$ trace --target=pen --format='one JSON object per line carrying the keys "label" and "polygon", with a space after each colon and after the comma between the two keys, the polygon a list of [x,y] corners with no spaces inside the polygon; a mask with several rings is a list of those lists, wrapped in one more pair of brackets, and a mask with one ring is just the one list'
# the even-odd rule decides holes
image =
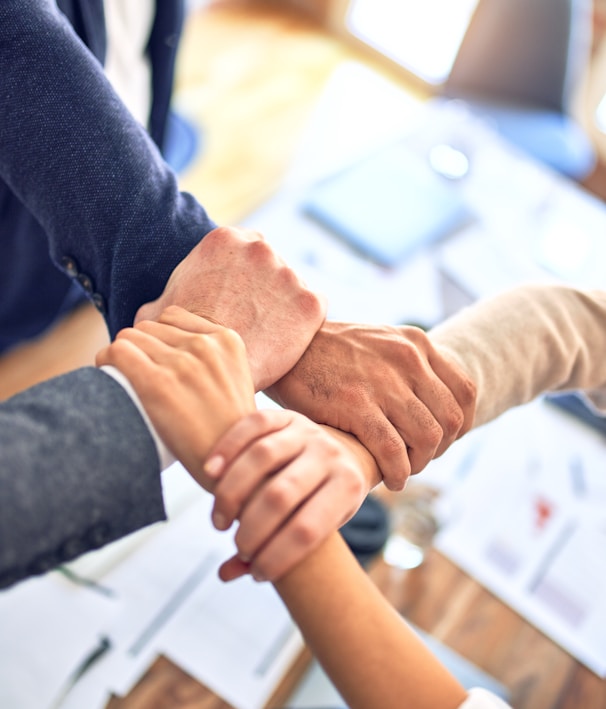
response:
{"label": "pen", "polygon": [[102,636],[98,643],[69,676],[55,699],[48,708],[51,709],[59,709],[69,693],[75,685],[89,669],[97,663],[112,647],[110,639],[106,636]]}

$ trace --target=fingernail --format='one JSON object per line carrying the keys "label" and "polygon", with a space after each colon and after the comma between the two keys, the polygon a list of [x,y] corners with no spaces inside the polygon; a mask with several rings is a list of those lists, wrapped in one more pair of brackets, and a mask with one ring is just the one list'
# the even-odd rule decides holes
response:
{"label": "fingernail", "polygon": [[214,455],[208,458],[203,467],[204,472],[210,477],[213,478],[218,477],[222,473],[225,463],[225,459],[220,455]]}
{"label": "fingernail", "polygon": [[254,580],[259,583],[264,582],[267,580],[266,576],[261,573],[262,572],[256,572],[256,571],[252,573],[252,575]]}
{"label": "fingernail", "polygon": [[219,512],[213,511],[212,516],[212,520],[214,525],[218,530],[225,531],[232,525],[228,520],[225,515]]}
{"label": "fingernail", "polygon": [[240,553],[239,552],[238,557],[242,562],[246,564],[250,563],[251,559],[251,557],[250,556],[245,554]]}

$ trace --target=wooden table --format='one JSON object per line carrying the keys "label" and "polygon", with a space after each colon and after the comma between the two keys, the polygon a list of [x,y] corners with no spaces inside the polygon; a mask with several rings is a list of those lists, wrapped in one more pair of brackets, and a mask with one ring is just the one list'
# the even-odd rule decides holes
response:
{"label": "wooden table", "polygon": [[[107,709],[232,709],[231,705],[226,702],[165,658],[160,657],[126,698],[114,698],[107,704]],[[268,703],[266,709],[279,709],[286,706],[286,703],[311,660],[311,656],[306,649],[293,666]],[[238,681],[234,676],[234,684]]]}
{"label": "wooden table", "polygon": [[569,655],[437,551],[432,551],[423,565],[410,572],[397,572],[380,561],[372,571],[372,576],[394,606],[409,620],[493,676],[510,690],[512,705],[517,709],[606,709],[606,682],[581,665]]}
{"label": "wooden table", "polygon": [[[178,70],[177,97],[203,129],[202,155],[182,175],[183,188],[196,194],[218,222],[235,223],[277,190],[310,111],[334,67],[351,58],[366,59],[296,14],[251,8],[255,4],[222,2],[212,9],[196,12],[188,22]],[[606,683],[586,669],[436,551],[431,553],[423,566],[405,573],[394,571],[379,561],[372,569],[372,576],[394,606],[413,622],[498,679],[511,690],[515,709],[606,709]],[[0,359],[0,398],[47,377],[93,361],[94,352],[107,341],[104,325],[94,309],[85,307],[38,341]],[[113,699],[107,709],[227,709],[227,705],[168,661],[160,658],[127,698]],[[300,663],[270,706],[281,707],[301,669]]]}

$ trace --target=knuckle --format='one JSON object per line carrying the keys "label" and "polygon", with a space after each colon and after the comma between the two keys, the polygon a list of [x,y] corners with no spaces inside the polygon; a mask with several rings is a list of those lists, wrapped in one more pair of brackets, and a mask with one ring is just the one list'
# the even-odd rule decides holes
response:
{"label": "knuckle", "polygon": [[359,472],[354,466],[349,465],[345,465],[341,468],[340,473],[341,483],[346,500],[359,500],[363,498],[367,491],[362,478]]}
{"label": "knuckle", "polygon": [[182,350],[178,350],[173,353],[173,367],[176,378],[181,381],[187,380],[192,371],[192,365],[194,364],[194,360],[191,354]]}
{"label": "knuckle", "polygon": [[261,237],[258,233],[254,232],[255,239],[248,242],[247,247],[252,258],[262,261],[274,259],[275,255],[273,250],[269,244],[264,240]]}
{"label": "knuckle", "polygon": [[270,509],[281,512],[288,508],[289,504],[292,499],[294,486],[291,481],[284,476],[277,476],[267,488],[265,492],[266,502]]}
{"label": "knuckle", "polygon": [[258,410],[251,414],[251,421],[260,428],[264,430],[271,427],[272,423],[274,419],[274,414],[273,410],[267,409]]}
{"label": "knuckle", "polygon": [[109,347],[108,350],[114,357],[121,357],[129,351],[129,346],[127,338],[119,335]]}
{"label": "knuckle", "polygon": [[232,238],[240,238],[240,232],[237,228],[230,226],[220,225],[210,233],[223,238],[229,237]]}
{"label": "knuckle", "polygon": [[[358,382],[341,390],[340,394],[345,408],[351,412],[360,411],[366,411],[369,406],[375,406],[367,386],[364,382]],[[378,420],[376,413],[372,412],[364,416],[363,423],[363,429],[368,432],[367,435],[372,436],[372,432],[376,427]]]}
{"label": "knuckle", "polygon": [[292,293],[296,300],[296,304],[300,314],[306,317],[316,317],[324,314],[324,310],[322,300],[319,295],[307,287],[294,270],[286,264],[282,263],[277,270],[278,279],[280,286]]}
{"label": "knuckle", "polygon": [[130,338],[135,329],[136,328],[130,327],[126,327],[119,331],[110,346],[114,349],[119,343],[122,347],[122,343]]}
{"label": "knuckle", "polygon": [[202,241],[205,242],[205,246],[212,245],[215,241],[222,242],[235,237],[235,233],[233,229],[229,227],[225,226],[218,226],[207,234]]}
{"label": "knuckle", "polygon": [[424,433],[424,437],[427,443],[427,447],[437,447],[440,443],[443,437],[444,433],[443,429],[440,425],[436,420],[432,418],[425,428]]}
{"label": "knuckle", "polygon": [[367,492],[365,484],[363,478],[357,469],[350,468],[347,478],[350,492],[358,499],[364,496]]}
{"label": "knuckle", "polygon": [[299,298],[299,306],[302,312],[306,314],[307,317],[314,318],[322,316],[324,311],[322,302],[319,296],[314,292],[303,286]]}
{"label": "knuckle", "polygon": [[[252,449],[252,455],[254,459],[253,464],[257,466],[269,466],[274,457],[274,448],[272,444],[265,439],[261,439],[256,441],[253,445]],[[281,481],[282,476],[278,476],[277,481]]]}
{"label": "knuckle", "polygon": [[470,379],[466,377],[461,388],[460,398],[460,402],[462,406],[467,407],[473,406],[475,404],[477,397],[477,387],[475,383]]}
{"label": "knuckle", "polygon": [[234,329],[225,328],[218,333],[217,335],[226,348],[238,354],[245,353],[245,345],[240,335]]}
{"label": "knuckle", "polygon": [[416,347],[427,347],[431,345],[427,334],[421,327],[410,325],[400,327],[400,334]]}
{"label": "knuckle", "polygon": [[443,430],[445,437],[450,438],[455,436],[461,429],[464,423],[464,414],[462,410],[459,406],[454,406],[449,410],[443,425]]}
{"label": "knuckle", "polygon": [[390,441],[375,449],[375,456],[378,462],[385,485],[390,490],[394,491],[403,489],[406,481],[411,472],[411,464],[407,448],[403,441],[398,437],[397,441]]}
{"label": "knuckle", "polygon": [[423,346],[424,347],[429,345],[429,339],[427,333],[420,327],[413,325],[408,325],[398,328],[399,335],[404,340],[417,347]]}
{"label": "knuckle", "polygon": [[302,547],[307,548],[313,545],[320,537],[320,533],[318,527],[310,520],[303,518],[302,519],[296,520],[292,528],[292,537],[294,542],[297,547]]}
{"label": "knuckle", "polygon": [[195,336],[188,338],[189,342],[188,346],[192,354],[198,359],[202,359],[207,351],[207,344],[206,339],[202,336]]}
{"label": "knuckle", "polygon": [[183,310],[181,307],[174,304],[168,304],[163,310],[160,317],[165,316],[172,318],[181,315]]}
{"label": "knuckle", "polygon": [[379,451],[382,458],[392,459],[396,459],[405,454],[406,450],[406,445],[400,436],[396,431],[390,431],[383,428],[374,436],[376,443],[375,448]]}

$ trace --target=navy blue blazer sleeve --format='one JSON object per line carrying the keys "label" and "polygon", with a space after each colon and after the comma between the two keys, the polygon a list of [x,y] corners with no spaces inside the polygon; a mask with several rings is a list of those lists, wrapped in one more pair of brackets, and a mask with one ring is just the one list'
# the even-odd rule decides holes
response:
{"label": "navy blue blazer sleeve", "polygon": [[156,448],[146,425],[129,396],[119,384],[105,373],[94,368],[84,368],[40,384],[0,404],[0,588],[7,587],[27,577],[43,573],[90,550],[100,547],[145,526],[165,518],[159,463]]}
{"label": "navy blue blazer sleeve", "polygon": [[52,0],[0,0],[0,176],[45,229],[50,241],[50,254],[59,267],[80,281],[105,316],[111,335],[131,324],[138,306],[159,296],[172,270],[214,225],[200,204],[191,195],[179,191],[175,176],[144,129],[130,115],[103,74],[102,67],[78,37]]}

